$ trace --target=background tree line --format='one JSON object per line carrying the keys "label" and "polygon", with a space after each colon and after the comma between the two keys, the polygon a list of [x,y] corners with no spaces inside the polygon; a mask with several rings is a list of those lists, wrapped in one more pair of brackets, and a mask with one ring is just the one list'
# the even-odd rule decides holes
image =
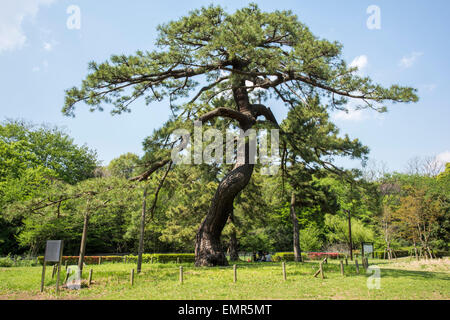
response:
{"label": "background tree line", "polygon": [[[361,172],[355,170],[347,172],[349,179],[322,169],[307,170],[301,165],[292,163],[290,167],[271,177],[263,176],[258,171],[254,173],[247,188],[242,191],[235,200],[233,213],[224,230],[222,244],[230,254],[238,251],[253,252],[262,251],[292,252],[295,233],[293,229],[295,221],[298,225],[299,245],[302,251],[338,250],[346,252],[348,244],[348,211],[352,218],[352,236],[355,249],[364,241],[374,242],[377,249],[386,250],[390,257],[396,249],[411,247],[424,256],[432,257],[437,250],[448,251],[450,228],[449,214],[450,192],[450,163],[445,170],[417,170],[407,173],[392,173],[368,167]],[[106,166],[100,166],[95,152],[86,146],[77,146],[69,135],[60,129],[29,124],[23,121],[4,121],[0,127],[0,255],[30,253],[34,255],[42,253],[47,239],[65,239],[65,254],[79,255],[84,225],[88,228],[85,253],[136,253],[138,249],[139,231],[144,184],[131,179],[144,173],[144,167],[155,147],[152,143],[144,143],[146,154],[142,157],[129,153],[116,158]],[[204,164],[197,166],[175,166],[165,178],[154,207],[146,219],[144,239],[145,252],[193,252],[196,233],[218,185],[227,169],[226,165]],[[157,190],[165,173],[157,171],[146,184],[150,191]],[[156,194],[149,192],[148,203],[153,203]],[[157,141],[154,136],[147,141]],[[420,164],[416,159],[411,163]]]}

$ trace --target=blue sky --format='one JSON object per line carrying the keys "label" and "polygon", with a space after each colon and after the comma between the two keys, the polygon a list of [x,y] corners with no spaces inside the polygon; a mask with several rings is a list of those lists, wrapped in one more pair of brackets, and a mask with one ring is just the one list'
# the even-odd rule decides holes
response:
{"label": "blue sky", "polygon": [[[213,3],[222,5],[231,12],[252,1],[166,1],[70,0],[0,0],[0,119],[19,118],[38,123],[46,123],[64,127],[78,144],[86,144],[97,151],[104,164],[126,152],[142,153],[142,141],[167,119],[169,111],[165,103],[146,105],[142,102],[135,103],[131,114],[112,117],[106,108],[104,113],[90,113],[82,104],[78,108],[76,119],[66,118],[61,113],[65,89],[78,85],[86,75],[88,61],[104,61],[112,54],[131,54],[138,50],[151,50],[156,36],[157,25],[179,18],[192,9]],[[409,159],[418,156],[435,156],[450,162],[450,104],[448,96],[450,89],[450,44],[448,40],[450,25],[448,21],[450,1],[406,1],[356,0],[336,1],[332,0],[310,1],[279,0],[275,1],[255,1],[263,10],[290,9],[320,38],[340,41],[344,46],[344,56],[347,61],[360,67],[360,72],[387,86],[397,83],[419,89],[420,102],[416,104],[397,104],[390,107],[389,113],[381,115],[368,111],[332,114],[333,119],[342,132],[359,139],[372,150],[370,156],[373,160],[385,162],[390,170],[403,171]],[[374,4],[381,10],[380,29],[369,29],[367,8]],[[80,29],[68,29],[67,22],[73,13],[66,13],[71,4],[80,8]],[[275,102],[273,108],[279,121],[283,119],[287,109]],[[358,165],[348,162],[341,162],[346,165]]]}

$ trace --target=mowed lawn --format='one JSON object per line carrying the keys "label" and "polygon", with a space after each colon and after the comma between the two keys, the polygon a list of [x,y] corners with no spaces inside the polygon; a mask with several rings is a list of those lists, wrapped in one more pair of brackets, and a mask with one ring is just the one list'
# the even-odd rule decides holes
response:
{"label": "mowed lawn", "polygon": [[[345,275],[341,276],[339,262],[332,261],[324,267],[325,279],[312,277],[318,267],[318,262],[286,263],[287,281],[283,279],[281,263],[239,263],[237,269],[237,283],[233,281],[233,268],[196,268],[191,264],[182,264],[184,272],[183,285],[179,280],[179,264],[147,264],[143,266],[143,272],[136,276],[133,287],[130,282],[131,269],[135,268],[135,264],[119,264],[87,265],[83,273],[83,279],[87,279],[91,268],[93,272],[93,282],[90,287],[75,291],[62,289],[58,298],[55,291],[56,280],[52,280],[52,267],[47,268],[44,294],[39,292],[42,267],[0,268],[0,299],[64,299],[147,300],[293,300],[360,299],[405,300],[409,299],[428,300],[450,300],[450,258],[441,260],[417,262],[406,259],[393,262],[379,261],[370,261],[371,265],[380,267],[380,289],[369,289],[367,284],[374,272],[365,274],[362,267],[359,276],[353,263],[349,261],[349,265],[345,267]],[[66,271],[62,266],[62,279]]]}

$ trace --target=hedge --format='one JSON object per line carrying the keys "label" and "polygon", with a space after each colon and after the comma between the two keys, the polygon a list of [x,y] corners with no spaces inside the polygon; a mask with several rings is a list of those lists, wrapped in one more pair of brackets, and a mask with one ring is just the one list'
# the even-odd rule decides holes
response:
{"label": "hedge", "polygon": [[[399,258],[412,256],[415,257],[415,252],[413,248],[409,249],[407,249],[393,250],[395,254],[394,257],[395,257]],[[433,255],[437,257],[437,258],[441,258],[450,256],[450,252],[441,250],[432,250]],[[384,254],[385,256],[384,250],[379,250],[374,252],[374,255],[376,259],[384,259]],[[386,260],[387,258],[387,252],[386,254]]]}
{"label": "hedge", "polygon": [[[195,254],[143,254],[143,263],[159,263],[180,262],[180,263],[189,262],[187,263],[195,262]],[[104,262],[114,262],[112,263],[122,262],[126,259],[127,262],[133,263],[137,263],[138,256],[134,255],[129,255],[125,256],[85,256],[84,261],[87,264],[98,264],[101,257],[102,264]],[[65,264],[66,262],[71,265],[77,265],[79,257],[77,256],[64,256],[62,259],[62,263]],[[44,256],[39,256],[38,260],[41,265],[43,264]]]}
{"label": "hedge", "polygon": [[[119,256],[85,256],[84,261],[85,264],[98,264],[101,258],[102,263],[105,262],[123,262],[124,258],[125,257]],[[74,265],[78,264],[79,256],[63,256],[62,259],[62,264],[64,264],[67,262],[68,265]],[[40,256],[39,255],[38,260],[41,265],[43,264],[44,256]]]}
{"label": "hedge", "polygon": [[322,252],[309,252],[308,255],[308,259],[313,260],[322,260],[326,258],[333,259],[345,259],[346,257],[346,255],[338,253]]}
{"label": "hedge", "polygon": [[[195,254],[143,254],[142,261],[144,263],[151,263],[153,260],[153,263],[167,263],[174,262],[174,263],[179,261],[181,263],[191,263],[195,262]],[[131,262],[137,262],[138,257],[134,255],[128,255],[127,260]]]}

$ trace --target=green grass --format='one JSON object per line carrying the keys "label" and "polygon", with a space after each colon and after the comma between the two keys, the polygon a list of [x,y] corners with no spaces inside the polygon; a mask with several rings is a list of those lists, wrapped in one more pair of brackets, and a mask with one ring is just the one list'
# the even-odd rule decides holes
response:
{"label": "green grass", "polygon": [[[356,274],[355,265],[345,266],[345,276],[341,276],[339,265],[334,261],[324,267],[325,279],[312,277],[318,267],[318,262],[308,262],[301,264],[287,263],[287,281],[283,279],[281,263],[266,263],[260,264],[238,263],[238,283],[233,283],[233,268],[196,268],[191,264],[183,264],[184,274],[184,284],[179,283],[179,264],[147,264],[143,266],[143,272],[135,277],[134,287],[130,283],[131,269],[135,268],[135,264],[110,264],[86,266],[83,275],[84,280],[88,277],[89,270],[93,268],[93,284],[88,288],[76,291],[61,290],[59,299],[156,300],[263,300],[346,299],[417,299],[422,300],[431,299],[450,300],[450,277],[446,263],[444,271],[422,270],[409,270],[384,261],[371,261],[371,265],[378,265],[381,269],[381,290],[369,290],[367,286],[368,276],[361,267],[361,274]],[[42,267],[18,267],[16,268],[0,268],[0,299],[56,299],[55,285],[56,281],[51,279],[52,267],[47,268],[45,293],[39,292]]]}

